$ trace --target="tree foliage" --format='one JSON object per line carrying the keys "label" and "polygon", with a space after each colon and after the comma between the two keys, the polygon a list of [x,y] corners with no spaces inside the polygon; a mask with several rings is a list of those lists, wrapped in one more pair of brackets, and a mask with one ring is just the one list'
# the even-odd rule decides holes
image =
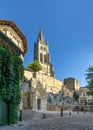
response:
{"label": "tree foliage", "polygon": [[18,107],[20,103],[21,99],[21,95],[20,82],[23,76],[24,68],[23,70],[22,60],[17,56],[16,56],[11,52],[0,45],[0,101],[6,101],[8,103],[9,113],[9,123],[12,124],[17,123],[18,119]]}
{"label": "tree foliage", "polygon": [[77,102],[79,98],[79,96],[78,92],[74,91],[73,96],[73,97]]}
{"label": "tree foliage", "polygon": [[87,94],[90,95],[92,95],[93,97],[93,66],[90,66],[87,71],[86,78],[88,85],[87,86],[88,90]]}
{"label": "tree foliage", "polygon": [[38,72],[38,71],[42,70],[42,66],[41,65],[38,61],[34,61],[34,62],[29,64],[27,68],[28,68],[34,72]]}

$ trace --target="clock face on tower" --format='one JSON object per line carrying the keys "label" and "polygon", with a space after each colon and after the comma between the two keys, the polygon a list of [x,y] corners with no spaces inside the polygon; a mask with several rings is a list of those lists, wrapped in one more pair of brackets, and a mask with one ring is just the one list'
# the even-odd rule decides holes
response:
{"label": "clock face on tower", "polygon": [[10,39],[14,42],[14,45],[15,43],[17,47],[18,46],[23,52],[23,44],[22,40],[19,35],[15,32],[16,31],[12,29],[14,28],[7,26],[2,26],[4,25],[0,26],[0,31],[1,31]]}

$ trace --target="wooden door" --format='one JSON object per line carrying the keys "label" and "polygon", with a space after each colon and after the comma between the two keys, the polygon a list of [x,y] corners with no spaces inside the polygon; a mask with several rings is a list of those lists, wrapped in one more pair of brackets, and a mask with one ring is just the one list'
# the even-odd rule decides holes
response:
{"label": "wooden door", "polygon": [[41,99],[37,99],[37,110],[40,110],[41,108]]}
{"label": "wooden door", "polygon": [[8,124],[8,106],[7,102],[0,102],[0,125],[4,125]]}

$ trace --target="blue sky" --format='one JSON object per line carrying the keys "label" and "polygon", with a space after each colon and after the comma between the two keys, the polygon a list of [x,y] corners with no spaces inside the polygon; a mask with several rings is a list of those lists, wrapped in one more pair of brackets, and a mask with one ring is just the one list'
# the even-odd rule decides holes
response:
{"label": "blue sky", "polygon": [[0,19],[10,20],[12,21],[18,26],[25,36],[27,40],[28,50],[27,54],[25,55],[24,66],[26,67],[29,63],[33,62],[33,56],[34,42],[36,42],[38,35],[40,27],[42,27],[43,32],[45,40],[45,41],[48,40],[49,45],[49,49],[51,57],[51,63],[54,65],[55,77],[63,81],[65,79],[63,78],[73,77],[80,81],[81,82],[81,86],[85,86],[86,84],[86,79],[85,73],[86,75],[86,69],[91,65],[93,65],[93,0],[3,0],[1,1],[0,2]]}

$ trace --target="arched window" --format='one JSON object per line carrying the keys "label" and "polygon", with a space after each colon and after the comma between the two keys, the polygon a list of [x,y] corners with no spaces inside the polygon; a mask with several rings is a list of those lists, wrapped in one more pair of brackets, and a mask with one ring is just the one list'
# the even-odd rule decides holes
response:
{"label": "arched window", "polygon": [[44,55],[44,63],[47,63],[47,57],[48,56]]}

